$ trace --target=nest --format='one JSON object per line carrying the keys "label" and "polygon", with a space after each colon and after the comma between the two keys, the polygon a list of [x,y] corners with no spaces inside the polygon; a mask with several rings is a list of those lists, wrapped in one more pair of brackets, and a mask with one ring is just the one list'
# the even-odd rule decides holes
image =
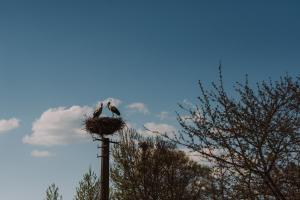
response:
{"label": "nest", "polygon": [[125,125],[125,122],[120,118],[105,117],[95,118],[90,117],[85,120],[85,129],[88,133],[92,134],[96,134],[100,136],[109,135],[114,134],[114,133],[123,129]]}

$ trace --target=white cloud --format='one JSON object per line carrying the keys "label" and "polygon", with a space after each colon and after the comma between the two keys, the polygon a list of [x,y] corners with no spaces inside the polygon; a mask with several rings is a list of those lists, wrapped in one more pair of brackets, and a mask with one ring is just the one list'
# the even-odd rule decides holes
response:
{"label": "white cloud", "polygon": [[149,130],[139,130],[142,134],[150,136],[156,136],[155,134],[159,135],[160,134],[166,134],[170,136],[171,138],[172,134],[175,134],[177,130],[175,127],[168,124],[160,124],[152,122],[147,122],[149,123],[145,123],[144,126],[144,127]]}
{"label": "white cloud", "polygon": [[135,123],[131,123],[133,122],[126,121],[126,128],[131,129],[137,129],[138,125]]}
{"label": "white cloud", "polygon": [[170,112],[164,111],[160,112],[157,116],[161,119],[159,120],[165,120],[172,119],[172,118],[169,113]]}
{"label": "white cloud", "polygon": [[[210,166],[210,167],[213,166],[213,162],[209,159],[204,156],[200,153],[187,148],[188,147],[182,147],[178,149],[186,153],[187,156],[194,161],[199,163],[203,165]],[[218,156],[222,156],[223,153],[225,155],[223,150],[219,149],[212,149],[204,148],[200,151],[206,154],[214,155]]]}
{"label": "white cloud", "polygon": [[53,156],[54,155],[50,152],[48,151],[44,151],[34,150],[31,152],[31,156],[40,158],[49,157]]}
{"label": "white cloud", "polygon": [[12,119],[4,119],[0,120],[0,133],[2,133],[18,128],[20,125],[20,120],[15,118],[10,118]]}
{"label": "white cloud", "polygon": [[83,130],[83,121],[86,115],[91,115],[92,111],[92,108],[87,106],[73,106],[68,108],[65,107],[51,108],[46,111],[33,123],[32,128],[32,134],[23,136],[23,143],[35,145],[42,145],[47,146],[67,144],[82,141],[88,138],[88,134]]}
{"label": "white cloud", "polygon": [[183,148],[178,149],[180,150],[186,153],[186,154],[190,159],[203,165],[210,166],[211,164],[211,162],[206,159],[199,153],[195,151],[193,151],[185,147]]}
{"label": "white cloud", "polygon": [[135,103],[130,104],[126,107],[129,109],[133,111],[135,111],[140,112],[144,114],[148,114],[149,112],[148,108],[147,107],[144,103],[137,102]]}
{"label": "white cloud", "polygon": [[108,98],[107,98],[104,100],[99,102],[100,104],[101,102],[105,105],[103,106],[106,106],[108,102],[111,102],[111,104],[117,107],[123,102],[119,99],[110,97]]}

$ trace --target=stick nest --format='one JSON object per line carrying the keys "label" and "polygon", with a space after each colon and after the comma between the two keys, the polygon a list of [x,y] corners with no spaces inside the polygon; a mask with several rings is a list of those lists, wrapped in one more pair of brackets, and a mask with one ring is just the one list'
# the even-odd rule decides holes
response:
{"label": "stick nest", "polygon": [[92,134],[96,134],[100,136],[109,135],[114,134],[114,133],[123,129],[125,125],[125,122],[120,118],[105,117],[95,118],[90,117],[85,120],[85,129],[88,133]]}

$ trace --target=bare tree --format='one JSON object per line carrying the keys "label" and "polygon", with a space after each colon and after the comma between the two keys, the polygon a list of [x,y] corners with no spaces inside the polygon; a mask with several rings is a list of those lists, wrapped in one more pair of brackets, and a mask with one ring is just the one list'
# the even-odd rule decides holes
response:
{"label": "bare tree", "polygon": [[[235,86],[236,95],[230,96],[224,89],[221,70],[220,67],[220,78],[218,83],[213,82],[211,90],[205,90],[200,80],[199,83],[201,94],[198,98],[200,103],[195,106],[179,105],[185,112],[177,115],[179,122],[182,127],[182,131],[174,139],[170,138],[169,139],[177,142],[199,153],[213,164],[218,169],[226,170],[225,174],[230,174],[228,181],[224,186],[230,191],[231,195],[225,195],[223,199],[229,198],[246,199],[294,199],[297,194],[299,198],[300,140],[300,95],[299,78],[294,79],[287,75],[281,78],[277,81],[265,81],[258,83],[255,89],[250,87],[247,76],[245,83],[237,83]],[[233,195],[244,194],[244,197],[238,197]]]}

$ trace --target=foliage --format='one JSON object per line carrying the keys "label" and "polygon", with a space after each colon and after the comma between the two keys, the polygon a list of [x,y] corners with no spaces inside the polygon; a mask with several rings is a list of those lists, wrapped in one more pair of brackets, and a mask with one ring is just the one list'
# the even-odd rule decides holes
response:
{"label": "foliage", "polygon": [[87,172],[83,175],[83,179],[79,182],[79,186],[76,189],[76,193],[74,199],[77,200],[92,200],[97,199],[97,197],[99,193],[99,182],[97,177],[95,173],[89,168],[88,172]]}
{"label": "foliage", "polygon": [[222,191],[223,198],[240,199],[298,199],[300,194],[299,179],[300,143],[300,95],[299,78],[296,80],[287,75],[283,77],[278,81],[265,81],[258,83],[256,89],[250,88],[247,77],[244,84],[238,82],[235,88],[237,93],[234,97],[230,97],[224,89],[221,71],[219,83],[213,83],[213,90],[205,90],[201,82],[199,82],[201,94],[198,98],[200,104],[195,106],[179,105],[186,112],[183,114],[178,114],[178,120],[183,129],[178,137],[169,139],[181,144],[200,154],[214,165],[217,172],[222,175],[222,184],[218,184],[219,192]]}
{"label": "foliage", "polygon": [[210,171],[208,168],[201,166],[187,157],[184,152],[175,149],[175,145],[164,141],[159,138],[154,139],[142,138],[135,130],[125,130],[121,135],[121,140],[120,144],[115,145],[113,151],[113,159],[114,163],[111,172],[111,177],[113,184],[113,190],[112,199],[133,200],[147,199],[176,200],[209,199],[210,181]]}
{"label": "foliage", "polygon": [[54,183],[52,184],[47,188],[46,192],[46,196],[45,200],[62,200],[62,195],[59,194],[59,189]]}

